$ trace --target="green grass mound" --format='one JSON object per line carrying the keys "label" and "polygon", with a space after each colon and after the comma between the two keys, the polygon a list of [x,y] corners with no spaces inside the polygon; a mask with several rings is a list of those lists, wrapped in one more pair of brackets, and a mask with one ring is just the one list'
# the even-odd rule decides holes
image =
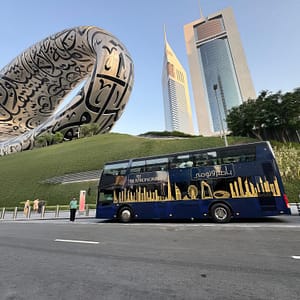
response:
{"label": "green grass mound", "polygon": [[[43,200],[49,205],[62,205],[67,204],[72,196],[79,197],[80,190],[84,190],[89,191],[86,199],[88,204],[95,204],[97,191],[98,181],[67,184],[49,184],[43,182],[48,179],[57,176],[93,170],[98,170],[102,168],[105,162],[114,160],[175,152],[203,148],[218,147],[224,145],[224,141],[218,137],[191,137],[168,139],[164,139],[132,136],[124,134],[110,133],[80,139],[46,147],[0,157],[0,161],[1,179],[0,184],[1,194],[0,207],[8,207],[21,206],[27,199],[32,200],[36,198]],[[234,137],[228,137],[229,144],[236,144],[240,143],[253,142],[254,139]],[[293,194],[292,187],[289,187],[291,195]]]}

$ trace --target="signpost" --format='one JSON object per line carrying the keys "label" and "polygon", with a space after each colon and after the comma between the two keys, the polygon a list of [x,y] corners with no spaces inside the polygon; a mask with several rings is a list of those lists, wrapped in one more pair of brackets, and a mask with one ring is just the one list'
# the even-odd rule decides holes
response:
{"label": "signpost", "polygon": [[85,211],[86,194],[86,191],[85,190],[81,190],[80,192],[79,205],[79,212],[81,213]]}

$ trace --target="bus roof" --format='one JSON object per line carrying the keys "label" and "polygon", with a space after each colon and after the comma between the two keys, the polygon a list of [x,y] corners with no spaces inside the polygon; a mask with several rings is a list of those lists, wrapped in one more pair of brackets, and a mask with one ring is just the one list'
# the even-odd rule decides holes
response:
{"label": "bus roof", "polygon": [[269,141],[261,141],[257,142],[249,143],[244,143],[226,146],[217,147],[209,148],[204,148],[189,150],[184,150],[186,151],[168,153],[146,156],[136,157],[120,160],[106,162],[104,165],[119,163],[125,163],[134,160],[139,160],[157,158],[169,156],[182,155],[190,153],[192,154],[194,153],[205,152],[216,151],[227,150],[252,146],[264,145],[268,147],[271,151],[273,151]]}

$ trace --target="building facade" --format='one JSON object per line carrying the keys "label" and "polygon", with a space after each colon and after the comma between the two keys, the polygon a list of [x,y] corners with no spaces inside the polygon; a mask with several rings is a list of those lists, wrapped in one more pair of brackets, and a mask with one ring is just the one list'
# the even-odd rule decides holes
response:
{"label": "building facade", "polygon": [[164,105],[165,127],[167,131],[178,131],[189,134],[194,134],[192,114],[186,73],[167,41],[166,36],[165,37],[165,44],[163,65],[162,78],[162,84]]}
{"label": "building facade", "polygon": [[233,106],[238,106],[250,98],[255,99],[256,95],[249,70],[235,19],[231,8],[227,8],[207,17],[202,17],[195,21],[184,26],[184,33],[194,97],[199,134],[209,136],[220,133],[222,130],[227,131],[226,118],[227,113]]}

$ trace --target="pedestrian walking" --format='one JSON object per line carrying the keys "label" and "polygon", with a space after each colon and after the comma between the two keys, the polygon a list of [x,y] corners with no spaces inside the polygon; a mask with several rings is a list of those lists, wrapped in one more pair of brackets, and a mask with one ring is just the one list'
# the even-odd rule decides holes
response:
{"label": "pedestrian walking", "polygon": [[40,200],[38,204],[38,213],[42,213],[43,209],[43,208],[45,205],[46,204],[44,200]]}
{"label": "pedestrian walking", "polygon": [[75,221],[75,217],[77,208],[77,201],[75,197],[73,197],[72,200],[71,200],[69,205],[70,209],[70,221],[74,222]]}
{"label": "pedestrian walking", "polygon": [[25,204],[24,205],[24,214],[27,218],[28,217],[30,206],[30,200],[26,200]]}
{"label": "pedestrian walking", "polygon": [[36,214],[38,212],[39,204],[39,199],[35,199],[33,202],[33,209]]}

